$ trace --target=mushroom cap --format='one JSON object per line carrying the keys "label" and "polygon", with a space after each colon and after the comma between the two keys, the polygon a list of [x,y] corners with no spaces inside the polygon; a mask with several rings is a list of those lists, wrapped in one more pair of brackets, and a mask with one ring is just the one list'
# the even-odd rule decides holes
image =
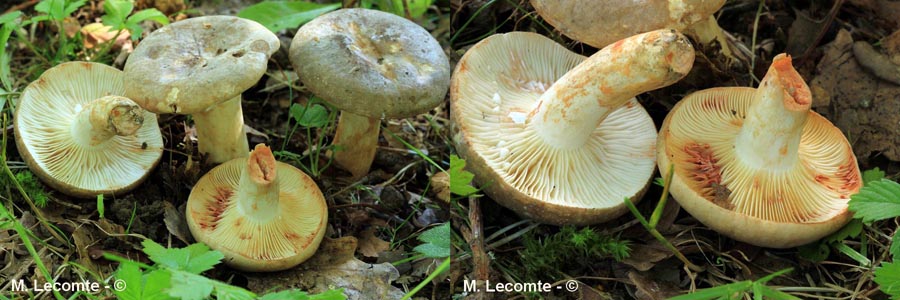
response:
{"label": "mushroom cap", "polygon": [[637,202],[646,190],[655,169],[656,128],[650,116],[634,98],[612,111],[596,128],[583,148],[560,150],[546,147],[523,120],[538,104],[541,96],[554,82],[583,61],[585,57],[572,52],[542,35],[526,32],[512,32],[488,37],[469,49],[457,65],[451,84],[451,118],[458,130],[454,137],[459,154],[467,160],[467,166],[486,193],[499,203],[527,217],[549,224],[590,224],[603,222],[619,216],[628,210],[623,201],[627,197]]}
{"label": "mushroom cap", "polygon": [[436,40],[422,27],[408,20],[390,13],[367,9],[341,9],[320,16],[300,28],[293,39],[290,48],[290,59],[302,82],[314,93],[339,109],[371,118],[401,118],[427,112],[443,101],[448,89],[451,71],[449,60]]}
{"label": "mushroom cap", "polygon": [[[237,269],[255,272],[284,270],[292,267],[306,260],[315,253],[324,235],[327,224],[327,206],[323,195],[314,180],[298,169],[286,163],[274,162],[276,173],[275,177],[280,182],[278,207],[270,219],[261,221],[250,216],[238,205],[239,197],[242,193],[238,190],[241,174],[248,165],[248,158],[237,158],[221,164],[202,177],[195,185],[188,199],[186,216],[188,225],[195,239],[224,254],[226,264]],[[250,172],[266,173],[271,171],[250,170]],[[251,159],[257,156],[251,155]]]}
{"label": "mushroom cap", "polygon": [[140,104],[144,108],[156,113],[168,113],[191,114],[205,111],[216,104],[232,99],[254,85],[266,71],[268,59],[280,46],[279,39],[270,31],[255,21],[231,16],[207,16],[182,20],[156,30],[143,39],[129,57],[124,67],[127,96]]}
{"label": "mushroom cap", "polygon": [[72,125],[76,117],[86,104],[101,97],[124,94],[122,71],[99,63],[81,62],[66,62],[44,71],[40,78],[26,87],[17,105],[14,123],[17,148],[29,168],[44,182],[54,189],[72,196],[86,198],[94,197],[99,194],[120,194],[130,191],[141,183],[160,160],[163,149],[163,142],[156,115],[143,110],[143,125],[132,136],[114,136],[98,146],[82,146],[75,142],[71,133]]}
{"label": "mushroom cap", "polygon": [[[788,248],[813,242],[841,228],[851,217],[847,203],[851,195],[857,192],[861,185],[859,169],[850,145],[840,130],[819,114],[809,110],[798,150],[800,163],[787,170],[774,170],[765,166],[748,165],[735,156],[735,139],[744,122],[747,111],[754,99],[755,89],[743,87],[726,87],[697,91],[678,102],[665,119],[660,131],[657,149],[660,170],[668,170],[670,164],[674,165],[674,174],[670,189],[672,195],[686,211],[704,224],[722,234],[747,243],[772,248]],[[720,176],[721,185],[715,186],[701,183],[708,176]]]}
{"label": "mushroom cap", "polygon": [[630,1],[608,0],[530,0],[531,4],[542,18],[566,36],[597,48],[601,48],[626,37],[653,30],[667,28],[675,29],[680,31],[692,24],[709,17],[725,4],[725,0],[634,0]]}

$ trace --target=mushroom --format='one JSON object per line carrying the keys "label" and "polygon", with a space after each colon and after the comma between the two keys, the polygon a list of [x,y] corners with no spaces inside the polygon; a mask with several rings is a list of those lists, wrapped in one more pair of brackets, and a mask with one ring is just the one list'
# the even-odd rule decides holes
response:
{"label": "mushroom", "polygon": [[757,89],[741,87],[714,88],[696,92],[682,99],[667,116],[660,131],[657,149],[660,169],[665,170],[674,164],[674,174],[670,189],[673,197],[694,217],[716,231],[737,240],[764,247],[787,248],[812,242],[841,228],[851,217],[847,201],[861,186],[860,173],[851,147],[842,133],[825,118],[810,110],[812,99],[808,86],[792,66],[791,57],[781,54],[776,57]]}
{"label": "mushroom", "polygon": [[224,254],[226,264],[237,269],[254,272],[283,270],[293,267],[306,260],[314,254],[324,236],[327,219],[327,208],[324,197],[315,182],[303,172],[288,164],[276,161],[269,147],[259,143],[247,158],[233,159],[214,168],[196,183],[187,201],[186,216],[190,231],[197,240]]}
{"label": "mushroom", "polygon": [[370,9],[343,9],[325,14],[302,26],[293,38],[290,49],[290,59],[303,84],[315,94],[342,111],[333,143],[339,148],[334,155],[335,162],[357,178],[367,174],[374,158],[379,136],[381,118],[404,118],[427,112],[439,104],[445,97],[449,86],[450,72],[449,60],[436,40],[422,27],[408,20],[392,14]]}
{"label": "mushroom", "polygon": [[488,37],[469,49],[457,65],[451,84],[451,118],[459,130],[454,137],[461,155],[486,193],[499,203],[527,217],[544,223],[581,225],[603,222],[619,216],[627,210],[623,200],[639,201],[654,174],[656,130],[652,118],[634,98],[638,94],[672,84],[687,74],[694,60],[694,50],[684,36],[673,30],[658,30],[630,37],[603,49],[586,59],[536,33],[514,32]]}
{"label": "mushroom", "polygon": [[254,85],[265,72],[270,55],[278,50],[280,43],[277,37],[263,26],[251,20],[228,16],[208,16],[188,19],[173,23],[153,32],[141,41],[124,66],[126,95],[146,109],[156,113],[191,114],[196,128],[199,151],[207,154],[211,163],[219,163],[238,157],[246,157],[249,149],[247,138],[244,131],[241,104],[241,93]]}
{"label": "mushroom", "polygon": [[94,197],[100,194],[112,195],[125,193],[140,184],[160,160],[163,149],[162,137],[155,115],[142,109],[134,102],[124,96],[123,75],[120,70],[102,64],[86,62],[66,62],[44,71],[40,78],[26,87],[17,105],[14,121],[16,144],[20,154],[32,172],[52,188],[68,195],[84,198]]}
{"label": "mushroom", "polygon": [[650,0],[630,1],[608,0],[531,0],[532,5],[541,17],[566,36],[597,48],[602,48],[618,40],[637,34],[653,30],[668,28],[679,30],[691,29],[696,32],[703,44],[707,44],[717,37],[726,52],[725,40],[713,14],[724,5],[725,0]]}

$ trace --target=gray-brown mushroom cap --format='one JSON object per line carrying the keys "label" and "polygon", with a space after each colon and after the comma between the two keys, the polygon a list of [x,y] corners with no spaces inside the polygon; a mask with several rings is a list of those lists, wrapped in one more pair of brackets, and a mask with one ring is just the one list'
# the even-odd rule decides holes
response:
{"label": "gray-brown mushroom cap", "polygon": [[342,9],[321,16],[301,27],[292,41],[290,49],[290,59],[302,82],[313,92],[338,108],[356,114],[373,118],[392,117],[396,118],[407,117],[426,112],[439,104],[444,98],[449,87],[451,69],[447,58],[438,42],[422,27],[408,20],[392,14],[369,9]]}
{"label": "gray-brown mushroom cap", "polygon": [[170,113],[191,114],[204,111],[215,104],[232,99],[255,84],[266,71],[268,58],[280,47],[280,42],[274,34],[257,22],[232,16],[205,16],[176,22],[152,32],[130,56],[124,68],[127,95],[146,109],[158,113]]}

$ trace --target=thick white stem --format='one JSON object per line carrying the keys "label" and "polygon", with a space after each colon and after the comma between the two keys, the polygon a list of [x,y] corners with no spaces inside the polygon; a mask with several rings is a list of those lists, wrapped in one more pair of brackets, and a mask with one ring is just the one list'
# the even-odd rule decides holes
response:
{"label": "thick white stem", "polygon": [[571,149],[581,147],[590,137],[598,126],[611,111],[623,105],[638,94],[670,85],[687,74],[693,64],[694,51],[687,39],[675,30],[657,30],[624,39],[601,50],[571,70],[553,84],[540,98],[538,106],[530,114],[529,123],[548,145],[552,145],[560,149]]}
{"label": "thick white stem", "polygon": [[276,161],[271,151],[267,146],[260,144],[249,154],[246,167],[242,169],[238,187],[236,191],[237,198],[237,205],[244,213],[244,214],[258,222],[264,222],[270,220],[278,215],[279,205],[279,182],[277,176],[277,166]]}
{"label": "thick white stem", "polygon": [[241,104],[241,95],[221,103],[201,113],[194,113],[192,117],[194,121],[198,140],[198,146],[200,153],[205,153],[208,157],[210,163],[217,164],[236,158],[247,157],[249,149],[248,142],[243,126],[243,118]]}
{"label": "thick white stem", "polygon": [[121,96],[106,96],[94,100],[81,107],[76,116],[71,128],[71,133],[77,143],[84,147],[95,147],[109,140],[115,135],[126,136],[134,134],[142,126],[144,110],[132,100]]}
{"label": "thick white stem", "polygon": [[753,103],[749,107],[742,127],[735,141],[736,156],[749,165],[772,170],[785,170],[790,168],[798,162],[798,150],[803,129],[808,117],[811,104],[811,93],[808,87],[801,77],[792,67],[790,57],[781,54],[776,57],[756,92]]}
{"label": "thick white stem", "polygon": [[378,139],[380,131],[380,120],[359,115],[354,114],[347,111],[342,111],[338,123],[334,139],[333,144],[339,148],[334,154],[335,163],[342,168],[351,172],[354,179],[361,178],[367,174],[373,161],[377,148]]}

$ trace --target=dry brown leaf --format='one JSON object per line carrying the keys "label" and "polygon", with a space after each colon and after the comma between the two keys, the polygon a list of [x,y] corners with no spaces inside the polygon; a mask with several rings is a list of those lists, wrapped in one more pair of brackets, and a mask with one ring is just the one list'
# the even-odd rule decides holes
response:
{"label": "dry brown leaf", "polygon": [[82,27],[81,30],[84,40],[84,48],[91,49],[107,42],[113,39],[116,39],[111,49],[122,49],[128,52],[130,52],[133,48],[130,38],[130,32],[126,30],[117,31],[113,30],[111,26],[104,25],[101,23],[92,23]]}
{"label": "dry brown leaf", "polygon": [[390,243],[379,238],[375,234],[375,226],[366,228],[361,234],[358,241],[359,245],[357,251],[359,253],[366,257],[377,257],[380,252],[390,250]]}
{"label": "dry brown leaf", "polygon": [[431,177],[432,191],[436,196],[440,200],[446,203],[450,203],[451,198],[450,191],[450,187],[449,174],[446,172],[440,172]]}
{"label": "dry brown leaf", "polygon": [[817,76],[809,83],[813,96],[813,107],[831,121],[846,134],[858,158],[863,162],[873,153],[878,153],[891,160],[900,161],[900,116],[897,112],[897,107],[900,107],[900,86],[878,78],[861,67],[851,51],[853,41],[848,31],[841,30],[833,42],[825,46],[824,54],[817,67]]}
{"label": "dry brown leaf", "polygon": [[314,256],[297,267],[280,273],[276,277],[265,274],[247,273],[248,288],[255,292],[263,292],[288,287],[297,288],[315,293],[342,288],[348,300],[381,299],[400,299],[404,294],[400,289],[390,284],[399,278],[399,272],[389,263],[371,264],[360,261],[354,257],[357,247],[357,239],[353,237],[343,237],[336,239],[325,238]]}
{"label": "dry brown leaf", "polygon": [[168,231],[173,235],[186,244],[191,244],[193,240],[185,218],[183,209],[180,210],[175,208],[173,204],[168,201],[163,201],[164,211],[164,222]]}

